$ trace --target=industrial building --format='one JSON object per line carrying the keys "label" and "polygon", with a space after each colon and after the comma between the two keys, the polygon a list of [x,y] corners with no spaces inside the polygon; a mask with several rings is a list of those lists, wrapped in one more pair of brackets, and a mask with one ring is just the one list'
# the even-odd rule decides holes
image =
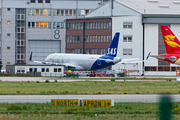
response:
{"label": "industrial building", "polygon": [[0,58],[2,61],[3,66],[2,69],[6,70],[6,65],[21,64],[27,64],[29,59],[30,53],[32,50],[33,54],[33,60],[39,60],[41,61],[45,59],[45,57],[51,53],[64,53],[65,51],[66,26],[65,19],[72,18],[82,18],[82,17],[103,4],[105,0],[0,0],[0,8],[1,12],[0,18],[1,22],[0,31]]}
{"label": "industrial building", "polygon": [[[97,21],[97,24],[99,19],[110,19],[112,23],[111,27],[111,33],[107,33],[113,36],[116,32],[120,32],[120,41],[118,49],[118,57],[122,57],[124,59],[135,58],[139,58],[139,60],[144,60],[150,51],[152,55],[156,55],[166,53],[164,44],[161,32],[159,25],[165,24],[169,25],[176,36],[180,39],[179,31],[180,33],[180,23],[179,19],[180,15],[179,10],[180,12],[180,1],[176,1],[170,0],[166,1],[162,0],[125,0],[127,1],[121,0],[114,0],[113,5],[111,1],[96,9],[86,15],[84,19],[78,20],[67,20],[68,22],[73,21],[74,24],[84,21],[85,34],[83,38],[84,40],[84,48],[88,49],[89,40],[88,36],[90,35],[92,40],[90,41],[94,41],[93,36],[96,33],[90,34],[89,24],[93,25],[93,21]],[[144,63],[132,64],[125,64],[127,65],[118,64],[113,66],[112,69],[117,71],[121,71],[122,69],[137,70],[137,72],[131,74],[136,75],[143,75],[141,74],[150,75],[180,75],[178,66],[163,62],[158,60],[154,58],[149,58],[149,60]],[[79,33],[75,30],[70,29],[72,30],[67,30],[67,39],[66,44],[67,42],[67,47],[66,52],[76,53],[76,51],[72,50],[74,48],[83,49],[83,43],[78,44],[69,42],[69,35],[73,37],[73,33]],[[101,52],[93,52],[91,48],[91,53],[88,54],[101,54]],[[95,42],[95,44],[98,44],[100,49],[102,49],[101,43]],[[92,31],[96,31],[99,33],[96,29],[92,27]],[[87,50],[83,50],[82,49],[83,53],[88,53]],[[103,26],[107,23],[101,22],[102,26]],[[98,31],[104,31],[103,27]],[[77,50],[77,53],[79,53],[81,50]],[[80,35],[83,35],[82,31]]]}

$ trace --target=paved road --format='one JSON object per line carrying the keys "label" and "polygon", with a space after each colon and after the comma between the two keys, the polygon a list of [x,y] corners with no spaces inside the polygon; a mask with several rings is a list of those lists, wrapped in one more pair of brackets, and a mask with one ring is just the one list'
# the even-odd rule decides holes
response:
{"label": "paved road", "polygon": [[[50,102],[51,99],[114,99],[114,102],[141,102],[150,103],[159,102],[161,95],[156,94],[152,95],[146,95],[148,94],[143,95],[139,94],[141,95],[0,95],[0,103],[6,103],[4,102],[13,103],[28,103],[26,102],[33,103],[43,103]],[[171,96],[173,102],[180,102],[180,95],[170,95],[170,98]]]}
{"label": "paved road", "polygon": [[[38,81],[43,82],[47,79],[51,81],[49,82],[54,82],[55,78],[51,78],[39,77],[0,77],[0,80],[5,81],[26,81],[24,82],[29,81],[34,82]],[[88,81],[86,80],[91,81],[110,81],[110,77],[109,80],[107,78],[103,80],[101,77],[101,80],[92,80],[89,78],[85,78],[83,79],[74,79],[76,80],[71,79],[67,80],[69,79],[59,79],[58,82],[67,82],[82,81]],[[164,80],[125,80],[128,81],[166,81]],[[125,81],[123,80],[115,80],[118,81]]]}

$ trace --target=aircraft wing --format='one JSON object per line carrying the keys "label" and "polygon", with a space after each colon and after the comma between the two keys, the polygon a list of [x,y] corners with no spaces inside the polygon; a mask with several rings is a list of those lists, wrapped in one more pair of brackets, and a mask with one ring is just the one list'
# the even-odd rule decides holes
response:
{"label": "aircraft wing", "polygon": [[151,53],[152,52],[149,52],[145,60],[138,61],[134,61],[134,60],[138,60],[139,58],[128,59],[124,59],[119,63],[124,64],[130,64],[139,63],[147,61]]}
{"label": "aircraft wing", "polygon": [[77,70],[81,70],[85,69],[81,66],[68,63],[64,63],[60,64],[63,65],[67,67],[77,68],[75,69]]}
{"label": "aircraft wing", "polygon": [[167,59],[171,61],[176,61],[177,58],[173,56],[169,57],[162,56],[154,55],[149,56],[152,57],[159,59]]}

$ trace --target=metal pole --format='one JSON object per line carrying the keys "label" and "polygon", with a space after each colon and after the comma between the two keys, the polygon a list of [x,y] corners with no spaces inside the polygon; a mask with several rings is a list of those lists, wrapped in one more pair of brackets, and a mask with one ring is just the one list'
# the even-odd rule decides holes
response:
{"label": "metal pole", "polygon": [[113,15],[113,1],[115,0],[111,0],[111,18]]}

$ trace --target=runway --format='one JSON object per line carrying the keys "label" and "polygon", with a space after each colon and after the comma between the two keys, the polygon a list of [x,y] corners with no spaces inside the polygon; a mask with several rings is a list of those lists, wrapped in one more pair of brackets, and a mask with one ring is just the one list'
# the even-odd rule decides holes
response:
{"label": "runway", "polygon": [[[157,94],[149,95],[145,94],[135,95],[126,95],[122,94],[124,95],[0,95],[0,103],[33,103],[46,103],[46,102],[50,103],[51,99],[114,99],[114,102],[137,102],[150,103],[154,103],[159,102],[159,101],[162,96],[162,95]],[[180,95],[168,95],[172,98],[172,102],[180,102]]]}

